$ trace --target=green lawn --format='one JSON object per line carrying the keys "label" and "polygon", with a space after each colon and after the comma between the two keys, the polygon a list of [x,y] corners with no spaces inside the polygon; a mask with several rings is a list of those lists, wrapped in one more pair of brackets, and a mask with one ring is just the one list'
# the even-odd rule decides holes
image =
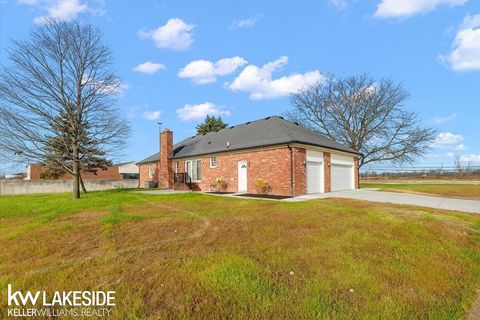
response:
{"label": "green lawn", "polygon": [[[245,319],[458,319],[467,314],[480,288],[480,216],[421,208],[335,199],[293,203],[226,198],[194,193],[167,195],[149,195],[118,190],[105,192],[93,192],[74,202],[68,194],[0,197],[0,296],[5,297],[8,282],[24,290],[116,290],[116,304],[112,319],[162,319],[166,318]],[[0,318],[5,318],[6,298],[0,300]]]}
{"label": "green lawn", "polygon": [[468,184],[399,184],[362,184],[362,188],[378,188],[385,191],[389,191],[413,193],[421,193],[439,196],[473,199],[480,199],[480,185]]}

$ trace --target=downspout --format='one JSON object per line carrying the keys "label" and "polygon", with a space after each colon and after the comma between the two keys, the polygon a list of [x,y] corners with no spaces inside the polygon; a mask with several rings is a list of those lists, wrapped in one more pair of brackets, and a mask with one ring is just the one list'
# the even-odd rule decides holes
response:
{"label": "downspout", "polygon": [[293,171],[294,167],[293,160],[293,150],[291,146],[289,145],[287,145],[288,148],[290,152],[290,187],[291,191],[290,192],[292,197],[296,196],[295,195],[294,190],[294,175]]}

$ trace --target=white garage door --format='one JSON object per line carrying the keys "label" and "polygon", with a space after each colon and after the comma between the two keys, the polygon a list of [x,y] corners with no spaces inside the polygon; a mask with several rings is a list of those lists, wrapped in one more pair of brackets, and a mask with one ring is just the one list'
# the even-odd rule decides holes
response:
{"label": "white garage door", "polygon": [[353,166],[349,165],[331,164],[331,191],[352,190],[353,188]]}
{"label": "white garage door", "polygon": [[322,164],[321,162],[314,162],[308,161],[307,164],[307,193],[311,194],[312,193],[318,193],[323,192],[322,183],[323,183]]}

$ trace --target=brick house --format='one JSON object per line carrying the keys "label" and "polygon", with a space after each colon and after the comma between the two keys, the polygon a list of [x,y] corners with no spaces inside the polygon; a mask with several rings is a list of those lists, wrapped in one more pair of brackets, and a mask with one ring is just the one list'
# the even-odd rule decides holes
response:
{"label": "brick house", "polygon": [[[335,191],[357,189],[359,184],[358,175],[358,152],[348,148],[322,135],[304,128],[297,124],[285,120],[277,115],[220,130],[188,138],[174,145],[173,140],[173,132],[166,128],[160,134],[160,151],[137,163],[140,168],[140,186],[185,190],[218,191],[248,193],[259,193],[258,179],[262,179],[268,183],[270,194],[292,196]],[[224,183],[217,184],[218,179]]]}

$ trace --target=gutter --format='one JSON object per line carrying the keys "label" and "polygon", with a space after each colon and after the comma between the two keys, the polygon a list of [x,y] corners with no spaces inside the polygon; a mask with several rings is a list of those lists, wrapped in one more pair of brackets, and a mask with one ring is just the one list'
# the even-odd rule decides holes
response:
{"label": "gutter", "polygon": [[294,166],[293,161],[293,150],[291,146],[289,145],[287,145],[288,148],[290,152],[290,189],[291,189],[290,191],[292,198],[295,196],[294,191],[294,175],[293,170]]}
{"label": "gutter", "polygon": [[286,144],[288,148],[292,144],[298,144],[328,149],[338,151],[345,153],[356,155],[361,155],[361,153],[354,151],[349,151],[331,147],[318,145],[299,141],[289,141],[291,142],[275,143],[255,146],[253,147],[245,147],[229,149],[225,149],[194,154],[185,155],[179,156],[174,155],[169,158],[175,160],[186,159],[195,157],[202,156],[217,154],[232,152],[249,150],[254,149],[262,149],[268,147],[285,146]]}

